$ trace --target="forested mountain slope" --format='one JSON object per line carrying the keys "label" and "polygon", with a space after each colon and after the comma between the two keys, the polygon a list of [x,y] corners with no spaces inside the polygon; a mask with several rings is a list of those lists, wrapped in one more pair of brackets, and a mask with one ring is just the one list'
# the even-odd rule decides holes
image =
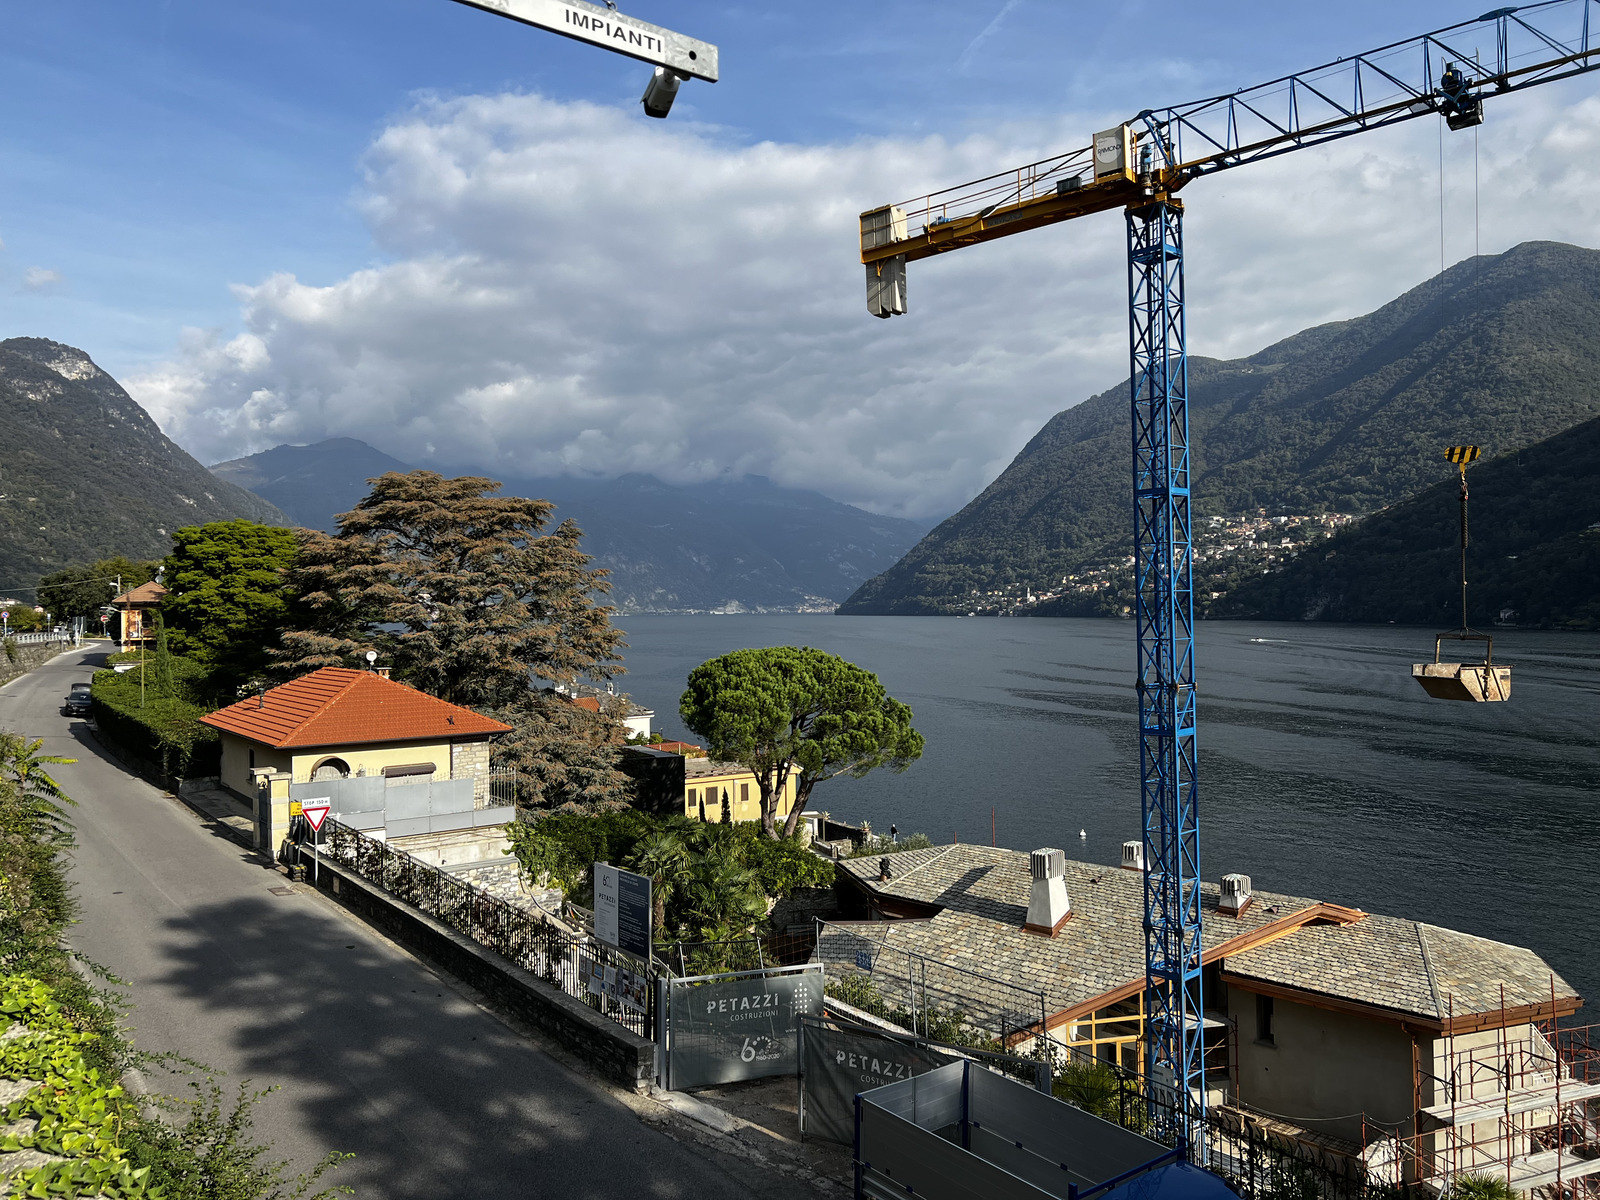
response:
{"label": "forested mountain slope", "polygon": [[163,434],[146,412],[83,351],[47,339],[18,337],[0,343],[0,588],[31,587],[42,573],[119,554],[135,559],[160,558],[170,550],[169,531],[182,526],[243,517],[270,524],[288,524],[283,514],[262,498],[217,478]]}
{"label": "forested mountain slope", "polygon": [[[1600,629],[1600,419],[1594,419],[1544,441],[1469,468],[1468,621],[1476,627],[1494,623]],[[1448,463],[1435,462],[1448,479],[1308,549],[1282,569],[1248,581],[1228,592],[1211,615],[1273,619],[1430,624],[1446,630],[1460,624],[1459,483]]]}
{"label": "forested mountain slope", "polygon": [[[1477,442],[1489,455],[1517,451],[1600,414],[1600,252],[1558,243],[1526,243],[1502,254],[1464,262],[1368,315],[1306,330],[1247,358],[1228,361],[1191,358],[1189,383],[1196,514],[1370,512],[1415,494],[1439,479],[1439,449],[1453,442]],[[1129,400],[1126,382],[1053,417],[994,483],[955,516],[941,524],[890,570],[864,584],[839,611],[847,613],[930,613],[964,611],[973,593],[1029,585],[1042,592],[1084,566],[1110,561],[1131,551]]]}

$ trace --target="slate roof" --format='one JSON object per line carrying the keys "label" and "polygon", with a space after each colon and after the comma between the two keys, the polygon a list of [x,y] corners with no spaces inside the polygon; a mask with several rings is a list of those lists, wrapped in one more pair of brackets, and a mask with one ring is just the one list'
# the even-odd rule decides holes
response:
{"label": "slate roof", "polygon": [[[890,855],[891,879],[878,882],[878,856],[845,860],[838,864],[864,891],[941,906],[935,917],[851,927],[853,933],[1044,993],[1050,1013],[1063,1012],[1141,982],[1144,972],[1142,875],[1138,872],[1068,860],[1065,876],[1074,914],[1053,940],[1023,932],[1031,884],[1028,853],[971,845],[953,845]],[[1434,1022],[1499,1009],[1503,983],[1507,1008],[1551,1002],[1552,971],[1533,951],[1432,926],[1259,889],[1239,918],[1217,913],[1219,885],[1202,883],[1203,958],[1244,981],[1257,980]],[[1553,986],[1558,1000],[1576,1000],[1576,993],[1556,975]]]}
{"label": "slate roof", "polygon": [[285,749],[427,740],[454,740],[508,732],[509,726],[371,672],[341,668],[323,668],[282,686],[202,717],[201,722],[266,746]]}

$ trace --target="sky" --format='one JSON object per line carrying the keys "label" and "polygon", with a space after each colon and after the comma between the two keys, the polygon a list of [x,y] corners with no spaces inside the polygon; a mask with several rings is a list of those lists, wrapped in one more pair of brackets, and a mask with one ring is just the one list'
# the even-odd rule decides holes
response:
{"label": "sky", "polygon": [[[955,511],[997,475],[1050,416],[1127,376],[1123,219],[1106,213],[910,266],[910,315],[882,322],[867,315],[856,237],[858,212],[1085,144],[1090,134],[1140,111],[1235,89],[1478,15],[1456,4],[1361,0],[1340,4],[886,0],[875,5],[623,0],[622,11],[720,45],[721,82],[687,82],[668,121],[641,116],[646,65],[444,0],[283,0],[251,5],[183,0],[0,0],[0,336],[42,336],[79,346],[118,378],[176,441],[208,464],[287,443],[353,435],[405,461],[519,477],[645,471],[679,483],[752,472],[885,513],[933,522]],[[1190,352],[1222,358],[1251,353],[1305,327],[1367,312],[1461,258],[1541,238],[1600,246],[1600,73],[1490,101],[1480,131],[1442,135],[1433,118],[1225,173],[1185,190]]]}

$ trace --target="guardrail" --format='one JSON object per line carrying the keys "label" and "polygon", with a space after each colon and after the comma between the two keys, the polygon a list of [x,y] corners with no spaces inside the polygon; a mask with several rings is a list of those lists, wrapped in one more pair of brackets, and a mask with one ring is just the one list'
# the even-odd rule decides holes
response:
{"label": "guardrail", "polygon": [[77,639],[69,632],[47,631],[49,632],[25,632],[11,633],[4,636],[18,645],[38,645],[58,643],[65,644],[76,644]]}

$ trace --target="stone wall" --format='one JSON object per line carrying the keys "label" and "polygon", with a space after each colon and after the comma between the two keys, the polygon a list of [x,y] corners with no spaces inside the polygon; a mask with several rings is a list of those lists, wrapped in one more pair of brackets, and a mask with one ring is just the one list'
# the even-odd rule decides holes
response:
{"label": "stone wall", "polygon": [[486,740],[452,743],[451,750],[450,777],[454,779],[472,778],[474,782],[474,809],[482,809],[490,806],[489,783],[490,743]]}
{"label": "stone wall", "polygon": [[[73,648],[69,643],[28,644],[20,645],[8,640],[0,651],[0,686],[43,665],[58,655]],[[63,683],[63,698],[67,685]]]}
{"label": "stone wall", "polygon": [[320,889],[404,947],[484,994],[492,1004],[549,1034],[572,1053],[609,1078],[643,1092],[655,1076],[655,1044],[610,1021],[586,1005],[394,897],[324,859],[316,876]]}

